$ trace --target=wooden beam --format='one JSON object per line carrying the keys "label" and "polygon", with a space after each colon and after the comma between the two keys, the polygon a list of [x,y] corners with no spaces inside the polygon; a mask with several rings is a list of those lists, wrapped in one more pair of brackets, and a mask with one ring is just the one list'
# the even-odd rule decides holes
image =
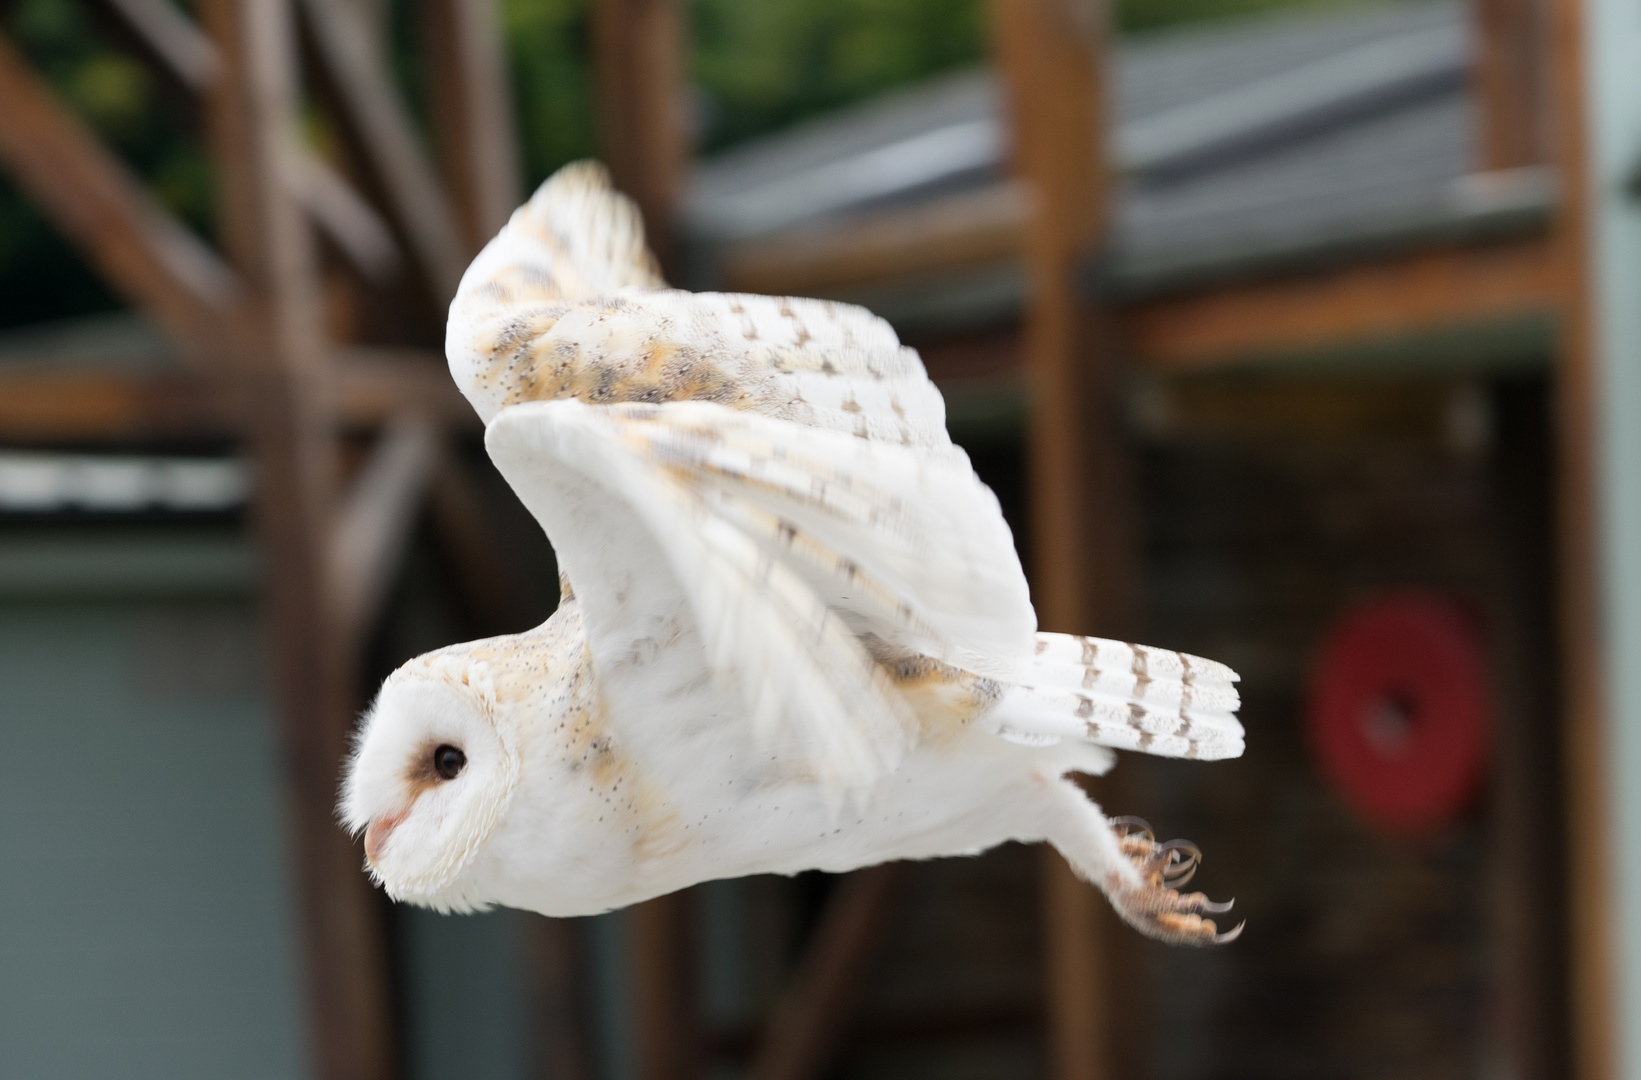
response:
{"label": "wooden beam", "polygon": [[312,153],[302,153],[293,162],[290,177],[292,193],[317,226],[366,283],[380,288],[392,287],[404,269],[403,257],[389,225],[334,167]]}
{"label": "wooden beam", "polygon": [[424,0],[429,101],[441,171],[467,245],[475,252],[497,233],[521,201],[519,165],[507,62],[494,0]]}
{"label": "wooden beam", "polygon": [[357,642],[377,619],[401,569],[419,513],[431,485],[440,456],[438,431],[426,417],[411,414],[398,417],[383,431],[342,502],[331,530],[327,577],[334,619],[343,637]]}
{"label": "wooden beam", "polygon": [[[1110,187],[1104,134],[1107,129],[1104,55],[1108,12],[1098,0],[994,0],[992,26],[1007,93],[1014,171],[1029,188],[1032,202],[1025,247],[1030,294],[1023,328],[1032,402],[1028,452],[1031,499],[1033,597],[1043,629],[1127,638],[1134,618],[1136,566],[1126,459],[1117,405],[1118,377],[1105,314],[1080,296],[1078,270],[1105,239]],[[1100,984],[1120,974],[1098,894],[1069,871],[1056,853],[1044,851],[1045,927],[1052,1074],[1060,1080],[1098,1080],[1114,1075],[1116,1056]]]}
{"label": "wooden beam", "polygon": [[205,93],[222,74],[221,57],[211,40],[179,7],[167,0],[100,0],[100,4],[123,24],[131,37],[160,69],[196,95]]}
{"label": "wooden beam", "polygon": [[[296,196],[328,239],[366,281],[381,288],[392,284],[402,268],[402,256],[390,228],[372,206],[328,163],[304,146],[295,155],[289,178]],[[153,64],[190,98],[207,96],[222,73],[221,58],[210,38],[169,0],[101,0],[101,5],[124,34]]]}
{"label": "wooden beam", "polygon": [[391,214],[410,246],[435,301],[442,304],[452,298],[474,249],[464,238],[437,174],[416,133],[414,124],[391,79],[383,50],[357,5],[326,0],[301,0],[302,11],[324,74],[341,107],[344,121],[380,189],[385,193]]}
{"label": "wooden beam", "polygon": [[747,1072],[751,1080],[811,1080],[829,1073],[855,1005],[893,914],[894,904],[908,873],[908,863],[889,863],[851,873],[838,882],[805,952],[796,976],[776,1006]]}
{"label": "wooden beam", "polygon": [[838,287],[1016,259],[1023,253],[1028,217],[1025,193],[1017,183],[1006,182],[908,207],[853,216],[843,222],[788,232],[732,245],[724,252],[721,267],[725,288],[781,295],[810,295]]}
{"label": "wooden beam", "polygon": [[448,428],[482,434],[482,425],[472,406],[455,386],[443,355],[426,350],[352,345],[331,347],[332,363],[330,374],[331,410],[339,428],[376,427],[392,416],[410,412],[433,418]]}
{"label": "wooden beam", "polygon": [[616,186],[636,201],[643,215],[650,245],[666,267],[672,259],[671,235],[688,152],[683,73],[683,18],[679,0],[594,0],[592,26],[601,153],[610,168]]}
{"label": "wooden beam", "polygon": [[118,293],[151,314],[192,358],[204,356],[205,343],[220,337],[222,325],[242,295],[241,282],[220,257],[159,205],[129,168],[105,148],[83,122],[65,108],[9,41],[0,35],[0,156],[17,184]]}
{"label": "wooden beam", "polygon": [[[1554,284],[1562,320],[1555,388],[1558,598],[1562,689],[1561,702],[1566,802],[1569,933],[1569,1011],[1572,1033],[1572,1075],[1578,1080],[1617,1080],[1627,1072],[1620,1048],[1619,1004],[1621,939],[1616,931],[1614,801],[1610,787],[1612,703],[1607,701],[1600,505],[1599,395],[1603,392],[1597,358],[1593,235],[1597,208],[1592,204],[1591,121],[1585,111],[1592,86],[1586,53],[1588,8],[1581,0],[1550,0],[1549,42],[1555,103],[1556,159],[1561,200],[1552,233]],[[1610,363],[1633,362],[1633,358],[1612,357]]]}
{"label": "wooden beam", "polygon": [[1547,159],[1547,125],[1549,98],[1547,81],[1546,10],[1545,0],[1471,0],[1473,35],[1476,43],[1474,76],[1479,134],[1479,168],[1486,170],[1513,168],[1541,163]]}
{"label": "wooden beam", "polygon": [[312,1068],[319,1080],[389,1080],[399,1071],[382,905],[361,870],[361,852],[334,820],[335,799],[357,701],[355,642],[339,631],[330,601],[328,567],[335,462],[313,240],[286,179],[296,141],[295,28],[287,0],[200,0],[201,17],[224,61],[224,76],[213,89],[209,108],[226,247],[251,292],[246,314],[226,347],[255,405],[247,418],[256,464],[256,516],[269,577],[266,597],[273,637],[278,712],[299,915],[303,933]]}
{"label": "wooden beam", "polygon": [[1320,271],[1236,282],[1139,302],[1120,313],[1124,341],[1143,365],[1166,371],[1182,371],[1372,339],[1385,339],[1557,311],[1559,304],[1559,276],[1550,241],[1542,237],[1433,248]]}
{"label": "wooden beam", "polygon": [[233,408],[221,382],[187,374],[86,373],[54,366],[19,370],[0,370],[0,442],[23,443],[139,440],[169,437],[226,436],[234,431]]}
{"label": "wooden beam", "polygon": [[[0,442],[106,442],[169,438],[217,438],[244,433],[255,406],[254,383],[243,383],[231,372],[212,374],[178,371],[86,370],[58,365],[12,363],[0,370]],[[330,413],[339,430],[376,428],[395,416],[411,411],[434,418],[447,427],[480,431],[476,415],[451,383],[441,358],[413,352],[356,347],[338,350],[331,378]]]}

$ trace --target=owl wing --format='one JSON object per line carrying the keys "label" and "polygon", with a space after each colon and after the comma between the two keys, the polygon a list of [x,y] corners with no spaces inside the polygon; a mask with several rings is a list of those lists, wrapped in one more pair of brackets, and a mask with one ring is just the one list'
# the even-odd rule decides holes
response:
{"label": "owl wing", "polygon": [[890,325],[863,308],[826,301],[741,294],[695,293],[665,288],[643,243],[642,223],[632,203],[612,189],[601,166],[579,162],[550,177],[489,244],[465,273],[447,323],[446,352],[455,381],[487,423],[504,407],[528,401],[574,398],[593,404],[704,400],[897,445],[948,448],[943,401],[914,350],[902,346]]}
{"label": "owl wing", "polygon": [[[488,426],[486,444],[496,465],[550,537],[578,600],[599,683],[628,742],[647,742],[645,725],[667,723],[667,696],[700,681],[703,660],[715,683],[732,692],[756,734],[794,749],[829,790],[840,793],[864,787],[893,766],[916,730],[904,704],[862,641],[931,656],[983,674],[1008,677],[1032,655],[1035,619],[1014,547],[994,497],[973,473],[960,449],[939,453],[860,439],[708,403],[592,406],[568,399],[505,408]],[[675,663],[683,640],[699,648]]]}

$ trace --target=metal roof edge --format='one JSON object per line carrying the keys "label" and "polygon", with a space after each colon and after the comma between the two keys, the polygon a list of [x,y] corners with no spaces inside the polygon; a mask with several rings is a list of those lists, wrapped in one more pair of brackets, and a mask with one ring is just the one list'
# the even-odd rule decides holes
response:
{"label": "metal roof edge", "polygon": [[[1422,246],[1485,241],[1535,233],[1547,228],[1556,207],[1553,186],[1547,182],[1519,197],[1488,201],[1459,198],[1396,218],[1364,223],[1361,228],[1311,236],[1300,236],[1257,244],[1236,243],[1217,249],[1138,257],[1116,250],[1090,261],[1083,280],[1090,292],[1126,299],[1138,299],[1197,287],[1232,278],[1313,269]],[[1542,176],[1544,169],[1531,169],[1534,178]]]}

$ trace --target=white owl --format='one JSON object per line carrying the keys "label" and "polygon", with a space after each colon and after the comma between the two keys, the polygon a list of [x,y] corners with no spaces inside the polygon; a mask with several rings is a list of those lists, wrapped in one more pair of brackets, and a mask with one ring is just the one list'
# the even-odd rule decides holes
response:
{"label": "white owl", "polygon": [[1065,773],[1107,771],[1115,748],[1205,760],[1238,756],[1243,746],[1234,673],[1220,664],[1161,649],[1036,631],[1026,581],[996,500],[946,434],[942,397],[887,324],[861,308],[811,300],[670,291],[658,277],[635,210],[598,166],[581,163],[551,177],[470,266],[451,309],[446,349],[454,378],[485,421],[490,456],[552,540],[562,571],[563,603],[544,625],[523,633],[453,646],[410,661],[387,679],[358,736],[341,799],[346,826],[364,833],[369,870],[394,898],[450,911],[509,905],[560,917],[603,912],[711,879],[770,872],[844,871],[889,860],[972,854],[1009,840],[1049,841],[1140,930],[1188,944],[1228,940],[1207,917],[1226,908],[1178,891],[1199,857],[1188,843],[1157,844],[1147,830],[1106,818]]}

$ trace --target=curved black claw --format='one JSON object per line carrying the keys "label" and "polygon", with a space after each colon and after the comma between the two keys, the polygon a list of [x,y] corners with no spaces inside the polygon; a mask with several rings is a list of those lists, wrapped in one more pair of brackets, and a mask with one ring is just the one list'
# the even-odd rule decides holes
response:
{"label": "curved black claw", "polygon": [[1230,911],[1233,902],[1219,903],[1209,900],[1204,893],[1182,893],[1178,890],[1191,879],[1203,858],[1200,848],[1188,841],[1174,840],[1159,844],[1142,821],[1143,831],[1132,824],[1139,819],[1111,819],[1123,851],[1138,871],[1144,883],[1140,888],[1121,889],[1111,895],[1111,900],[1125,920],[1148,935],[1171,943],[1201,946],[1230,943],[1240,935],[1243,924],[1221,934],[1215,922],[1204,915],[1220,915]]}

